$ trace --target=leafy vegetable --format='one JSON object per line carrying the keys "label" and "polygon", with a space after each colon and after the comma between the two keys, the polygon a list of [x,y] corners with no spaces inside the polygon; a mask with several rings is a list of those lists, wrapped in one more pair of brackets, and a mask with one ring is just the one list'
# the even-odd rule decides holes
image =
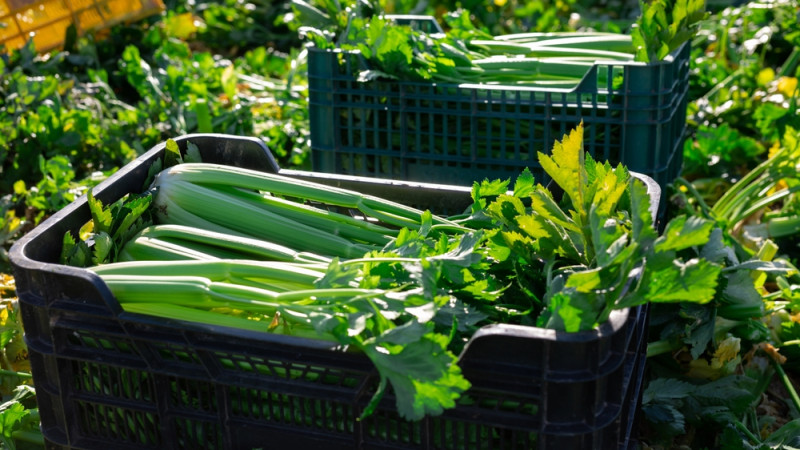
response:
{"label": "leafy vegetable", "polygon": [[[360,81],[384,78],[411,80],[429,80],[453,83],[498,83],[561,88],[575,88],[595,61],[629,61],[634,59],[630,36],[608,33],[591,33],[555,36],[531,33],[493,37],[471,24],[467,11],[446,16],[449,31],[443,34],[436,24],[424,30],[422,25],[414,26],[377,13],[371,9],[353,5],[349,10],[346,23],[325,20],[321,27],[305,25],[299,27],[302,34],[318,48],[357,51],[369,62],[369,67],[357,74]],[[607,70],[600,70],[598,83],[605,86],[611,76]],[[297,1],[295,7],[307,12],[307,4]],[[337,11],[329,11],[329,17]],[[299,14],[299,20],[306,16]]]}
{"label": "leafy vegetable", "polygon": [[[192,132],[226,132],[262,137],[284,166],[303,164],[308,138],[304,101],[303,52],[293,47],[298,37],[276,26],[275,14],[290,10],[282,3],[220,1],[170,4],[170,12],[139,24],[118,27],[105,40],[91,35],[68,44],[66,50],[38,56],[31,45],[1,60],[0,151],[5,188],[0,190],[0,238],[7,247],[14,239],[152,145],[174,135]],[[684,157],[684,179],[668,212],[714,220],[708,212],[727,190],[772,153],[789,128],[800,129],[795,117],[798,55],[797,1],[740,4],[709,3],[713,19],[698,22],[692,47],[687,144]],[[762,258],[775,262],[798,261],[794,219],[799,210],[795,193],[785,192],[760,206],[755,203],[794,185],[794,175],[777,181],[774,192],[750,196],[740,213],[753,206],[757,211],[737,223],[715,223],[707,243],[676,251],[685,262],[701,257],[722,267],[715,299],[705,304],[653,304],[650,370],[657,381],[682,373],[693,387],[708,379],[741,374],[751,354],[764,355],[761,344],[769,341],[786,361],[787,378],[795,381],[800,345],[798,294],[800,282],[795,274],[748,269],[755,255],[774,244],[777,255]],[[361,2],[365,18],[382,8],[388,13],[436,13],[455,38],[479,40],[507,33],[608,30],[620,33],[637,13],[635,2],[626,4],[507,0],[476,7],[465,2],[470,14],[455,13],[454,2]],[[699,409],[692,388],[673,405],[685,418],[665,447],[714,448],[774,448],[797,445],[791,395],[767,389],[756,408],[746,408],[732,421],[713,421],[720,405]],[[528,290],[531,281],[546,283],[544,275],[520,272],[520,265],[507,264],[514,277],[500,286],[480,287],[487,279],[462,288],[472,296]],[[302,25],[321,29],[336,24],[342,29],[349,23],[344,3],[311,2],[319,17],[304,16]],[[441,309],[437,324],[472,328],[487,316],[462,306]],[[505,310],[506,318],[522,321],[532,318],[526,311],[544,308],[543,293]],[[647,445],[655,444],[652,419],[638,438]],[[142,62],[150,66],[153,79],[134,77]],[[15,341],[4,338],[7,354],[18,355]],[[502,258],[509,247],[497,244],[491,257]],[[23,431],[35,428],[35,414],[28,414]],[[119,58],[130,44],[139,51],[128,50],[123,68]],[[3,379],[9,385],[23,381],[15,375]],[[11,364],[24,364],[24,357],[10,357]],[[503,242],[499,236],[486,237],[488,243]],[[291,15],[278,19],[279,23],[291,23]],[[770,379],[771,373],[747,374]],[[385,75],[365,71],[364,77]],[[418,242],[408,236],[408,248]],[[659,28],[658,16],[649,22]],[[157,88],[168,100],[155,96]],[[448,59],[460,61],[454,52]],[[659,33],[644,34],[644,40]]]}
{"label": "leafy vegetable", "polygon": [[649,2],[639,0],[642,11],[631,34],[636,51],[636,60],[643,62],[653,62],[662,60],[669,54],[695,35],[695,28],[699,22],[707,18],[704,0],[653,0]]}
{"label": "leafy vegetable", "polygon": [[[579,125],[547,154],[538,155],[544,169],[564,193],[562,199],[537,183],[526,169],[515,182],[513,192],[507,190],[510,181],[487,181],[473,185],[470,215],[449,219],[368,195],[294,179],[281,175],[204,163],[182,163],[175,142],[167,142],[164,159],[178,159],[178,164],[158,172],[152,185],[156,220],[176,225],[150,227],[126,244],[122,253],[129,262],[102,264],[106,255],[119,255],[117,239],[126,234],[131,212],[104,209],[89,195],[94,227],[93,266],[126,310],[223,326],[320,337],[361,351],[373,362],[382,379],[363,416],[371,413],[387,388],[391,386],[400,416],[414,420],[454,407],[461,394],[470,387],[454,357],[480,326],[503,321],[570,331],[589,330],[606,321],[612,310],[646,303],[686,301],[705,303],[713,299],[722,267],[699,256],[686,261],[676,253],[706,243],[714,223],[697,218],[673,220],[662,238],[655,235],[648,191],[623,168],[595,161],[583,152],[583,128]],[[293,260],[303,253],[303,262],[256,262],[238,257],[249,246],[266,250],[267,258]],[[373,220],[359,220],[314,205],[352,209]],[[177,241],[148,240],[158,230]],[[161,263],[135,259],[135,254],[166,259]],[[133,251],[145,241],[149,248]],[[234,317],[218,316],[228,310]]]}
{"label": "leafy vegetable", "polygon": [[38,410],[32,409],[27,405],[33,397],[34,391],[30,386],[20,385],[15,390],[14,396],[0,405],[0,440],[6,449],[16,450],[19,443],[34,444],[38,446],[44,446],[44,439],[38,425]]}

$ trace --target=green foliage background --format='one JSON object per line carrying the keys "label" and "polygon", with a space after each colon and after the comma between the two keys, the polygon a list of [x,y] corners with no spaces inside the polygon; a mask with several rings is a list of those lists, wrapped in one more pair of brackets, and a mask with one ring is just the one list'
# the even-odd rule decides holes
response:
{"label": "green foliage background", "polygon": [[[40,55],[31,45],[0,57],[0,260],[3,346],[2,383],[4,399],[2,441],[20,448],[33,444],[11,440],[37,428],[31,389],[27,389],[22,345],[6,251],[19,236],[155,144],[184,133],[209,132],[254,136],[264,140],[283,167],[310,169],[305,56],[289,2],[263,0],[169,1],[165,13],[90,36],[68,35],[63,49]],[[681,304],[654,308],[648,376],[638,437],[655,448],[800,448],[800,416],[785,387],[797,384],[800,349],[800,288],[790,279],[784,287],[772,279],[755,298],[765,313],[733,323],[718,320],[716,309]],[[728,189],[780,147],[787,132],[800,129],[797,84],[800,38],[797,0],[743,2],[716,0],[706,3],[712,17],[703,22],[693,41],[690,85],[689,134],[685,142],[683,182],[671,192],[670,213],[702,214],[702,204],[713,205]],[[595,30],[627,32],[640,11],[638,2],[627,0],[464,0],[381,0],[380,5],[388,13],[424,13],[440,17],[461,7],[469,10],[474,23],[493,34],[539,31]],[[800,205],[793,194],[749,222],[798,217]],[[780,254],[797,264],[799,236],[796,232],[774,239]],[[769,346],[790,358],[784,369],[768,362]],[[730,234],[744,242],[743,227],[731,226]],[[800,184],[796,173],[781,180],[788,187]],[[778,298],[784,307],[773,309]]]}

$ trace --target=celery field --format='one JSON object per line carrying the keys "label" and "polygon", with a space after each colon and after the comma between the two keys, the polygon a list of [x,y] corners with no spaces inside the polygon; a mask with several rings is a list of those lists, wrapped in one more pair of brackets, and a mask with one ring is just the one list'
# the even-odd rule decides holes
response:
{"label": "celery field", "polygon": [[[594,329],[622,309],[650,303],[642,394],[631,435],[641,449],[800,449],[800,10],[798,0],[651,0],[485,0],[166,0],[164,12],[80,37],[68,29],[62,48],[40,53],[31,41],[19,49],[5,49],[0,66],[0,449],[45,449],[9,252],[11,246],[43,221],[86,193],[92,218],[79,235],[65,234],[60,263],[87,268],[106,282],[125,311],[247,330],[306,337],[366,355],[377,370],[376,391],[367,390],[362,420],[369,420],[387,391],[401,417],[414,421],[474,401],[457,359],[472,335],[486,324],[503,323],[572,332]],[[543,175],[527,172],[467,183],[464,214],[418,209],[381,198],[204,162],[194,142],[176,139],[191,133],[215,133],[255,138],[267,147],[281,169],[312,170],[309,52],[342,51],[340,76],[365,81],[514,86],[572,92],[598,60],[608,63],[596,71],[591,88],[614,90],[623,85],[622,64],[657,63],[685,46],[690,45],[685,134],[680,172],[664,189],[657,227],[649,193],[624,169],[581,153],[588,138],[614,142],[615,137],[585,133],[582,122],[567,131],[545,125],[515,130],[514,119],[488,119],[483,125],[514,129],[517,142],[552,135],[545,148],[528,149]],[[112,205],[93,198],[91,189],[152,148],[165,142],[165,157],[151,168],[139,195]],[[421,119],[410,132],[430,132],[429,148],[451,144],[442,129],[460,129],[465,120],[427,127]],[[347,119],[366,130],[393,130],[392,118],[355,112]],[[411,27],[384,15],[429,15],[437,21],[433,29]],[[529,445],[487,432],[477,433],[475,447]],[[576,98],[565,94],[554,116],[572,114]],[[387,160],[355,157],[350,163],[375,170]],[[151,299],[167,290],[174,301],[157,303]],[[236,216],[249,207],[259,210],[251,219]],[[396,133],[385,145],[400,145],[406,138]],[[415,432],[385,431],[413,441]],[[503,154],[496,141],[485,152]],[[320,203],[347,214],[313,208]],[[483,146],[490,133],[475,134]]]}

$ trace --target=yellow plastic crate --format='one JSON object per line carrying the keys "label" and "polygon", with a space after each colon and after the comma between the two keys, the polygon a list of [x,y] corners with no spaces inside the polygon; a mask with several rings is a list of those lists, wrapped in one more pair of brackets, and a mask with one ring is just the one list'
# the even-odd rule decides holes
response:
{"label": "yellow plastic crate", "polygon": [[8,50],[21,48],[32,34],[37,51],[48,51],[62,44],[64,40],[66,30],[70,24],[74,23],[79,34],[109,27],[124,21],[132,21],[140,19],[163,10],[164,6],[161,0],[0,0],[0,43]]}

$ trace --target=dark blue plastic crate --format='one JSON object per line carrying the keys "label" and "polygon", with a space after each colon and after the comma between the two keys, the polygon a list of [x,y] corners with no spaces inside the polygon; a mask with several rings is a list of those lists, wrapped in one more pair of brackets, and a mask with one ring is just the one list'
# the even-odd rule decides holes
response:
{"label": "dark blue plastic crate", "polygon": [[[101,279],[88,270],[57,264],[64,232],[76,230],[91,217],[84,196],[52,216],[18,241],[10,252],[40,411],[43,434],[51,448],[100,449],[248,449],[252,448],[339,449],[560,449],[616,448],[627,442],[637,403],[644,359],[646,306],[613,312],[608,322],[590,332],[564,333],[531,327],[497,324],[480,329],[458,359],[471,386],[458,406],[442,415],[410,423],[396,415],[393,397],[388,394],[375,413],[364,421],[357,420],[376,387],[379,378],[371,362],[361,354],[339,352],[318,341],[158,318],[124,311]],[[188,140],[198,145],[205,160],[306,178],[444,212],[464,210],[471,202],[468,188],[305,172],[280,170],[263,144],[255,139],[217,135],[191,135],[175,139],[183,150]],[[93,191],[102,202],[113,202],[128,193],[141,191],[150,165],[164,154],[161,144],[114,174]],[[648,186],[655,203],[659,188],[649,178],[639,176]]]}

